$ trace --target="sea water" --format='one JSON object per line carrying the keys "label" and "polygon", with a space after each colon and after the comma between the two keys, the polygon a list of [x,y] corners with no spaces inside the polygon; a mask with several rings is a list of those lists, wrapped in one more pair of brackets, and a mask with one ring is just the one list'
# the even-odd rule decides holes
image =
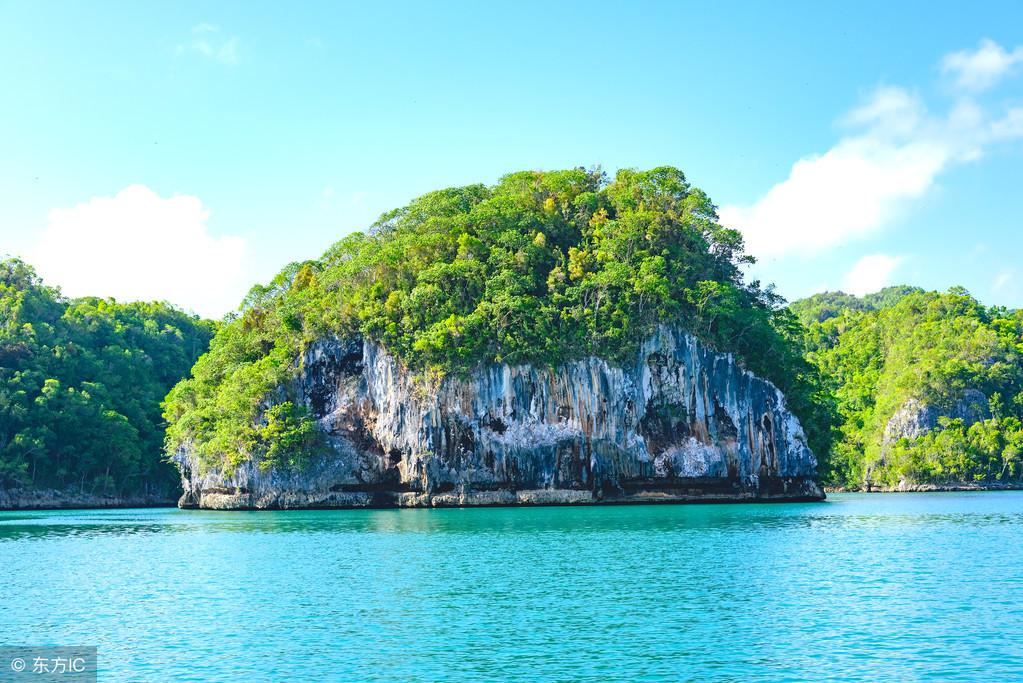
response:
{"label": "sea water", "polygon": [[101,681],[614,681],[633,680],[796,681],[1023,680],[1023,492],[833,495],[824,503],[339,511],[222,512],[166,509],[0,513],[0,645],[97,645]]}

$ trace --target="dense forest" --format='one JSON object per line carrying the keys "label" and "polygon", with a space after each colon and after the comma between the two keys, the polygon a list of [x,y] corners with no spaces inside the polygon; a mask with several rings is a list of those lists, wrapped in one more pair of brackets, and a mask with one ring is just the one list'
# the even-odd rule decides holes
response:
{"label": "dense forest", "polygon": [[860,298],[829,291],[789,305],[804,325],[807,358],[817,367],[841,419],[830,451],[821,451],[825,482],[842,486],[896,487],[900,484],[968,482],[1006,483],[1023,479],[1023,311],[984,306],[959,287],[940,294],[902,285]]}
{"label": "dense forest", "polygon": [[411,368],[429,377],[458,373],[489,362],[554,364],[593,353],[612,360],[626,358],[658,323],[676,321],[718,349],[733,352],[751,370],[774,381],[783,390],[808,431],[811,447],[826,450],[831,425],[814,367],[800,354],[800,328],[795,318],[770,291],[742,280],[741,265],[750,262],[739,233],[719,225],[715,205],[676,168],[662,167],[647,171],[620,170],[612,181],[599,171],[519,172],[503,177],[495,186],[473,185],[432,192],[384,216],[366,232],[346,236],[318,260],[291,264],[268,285],[253,287],[235,318],[221,328],[190,379],[178,385],[166,399],[169,451],[188,443],[204,461],[216,466],[254,460],[262,466],[297,465],[317,448],[317,430],[302,405],[286,392],[306,343],[325,335],[361,336],[382,342]]}
{"label": "dense forest", "polygon": [[66,299],[56,289],[44,285],[30,266],[17,259],[0,260],[0,488],[51,488],[100,495],[148,495],[166,497],[177,491],[177,474],[161,455],[165,431],[159,404],[169,389],[184,376],[207,347],[216,326],[161,303],[121,303],[99,298]]}

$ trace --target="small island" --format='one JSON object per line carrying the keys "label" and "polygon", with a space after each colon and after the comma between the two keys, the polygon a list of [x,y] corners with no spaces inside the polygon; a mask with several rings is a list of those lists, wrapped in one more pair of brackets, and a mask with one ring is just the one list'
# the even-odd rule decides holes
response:
{"label": "small island", "polygon": [[369,231],[348,236],[318,260],[292,264],[267,286],[253,288],[235,319],[222,326],[207,353],[166,401],[169,452],[183,472],[183,507],[244,508],[569,504],[711,500],[816,500],[822,498],[812,440],[796,415],[814,416],[809,366],[785,334],[786,313],[768,291],[742,281],[741,266],[747,261],[738,232],[720,226],[712,201],[673,167],[619,172],[612,181],[599,171],[520,172],[506,176],[495,186],[474,185],[432,192],[382,217]]}

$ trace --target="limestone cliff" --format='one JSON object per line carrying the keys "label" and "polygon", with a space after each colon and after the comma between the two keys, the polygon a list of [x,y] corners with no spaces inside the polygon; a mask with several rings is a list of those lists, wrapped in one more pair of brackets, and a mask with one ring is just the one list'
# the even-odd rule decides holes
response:
{"label": "limestone cliff", "polygon": [[937,428],[941,417],[963,420],[966,426],[989,418],[988,397],[976,389],[967,388],[951,404],[943,409],[939,406],[913,398],[908,398],[886,423],[882,442],[885,448],[903,438],[912,440],[924,435]]}
{"label": "limestone cliff", "polygon": [[229,474],[203,471],[187,447],[175,455],[183,476],[182,506],[212,508],[262,508],[477,505],[714,500],[810,500],[824,497],[816,479],[816,462],[797,419],[786,408],[783,394],[773,385],[740,368],[730,355],[717,354],[683,332],[663,326],[643,344],[633,362],[621,366],[593,357],[555,367],[489,365],[463,377],[449,377],[430,387],[380,346],[370,341],[323,339],[307,348],[294,388],[317,417],[331,451],[302,471],[261,469],[249,462]]}

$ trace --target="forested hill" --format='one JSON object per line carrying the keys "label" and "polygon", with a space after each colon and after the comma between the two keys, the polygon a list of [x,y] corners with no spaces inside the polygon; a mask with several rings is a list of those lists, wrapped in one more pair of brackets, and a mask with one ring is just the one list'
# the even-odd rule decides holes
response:
{"label": "forested hill", "polygon": [[223,326],[190,377],[167,397],[168,445],[171,450],[187,446],[213,467],[252,460],[267,468],[303,460],[300,454],[314,448],[315,427],[298,398],[287,394],[308,343],[327,336],[371,339],[381,343],[415,371],[432,376],[463,373],[488,362],[549,365],[593,354],[615,362],[634,353],[639,342],[662,322],[682,326],[716,349],[734,353],[748,369],[777,383],[802,421],[812,448],[822,448],[828,430],[819,428],[817,387],[811,368],[801,356],[795,319],[770,292],[743,280],[740,267],[748,262],[739,233],[719,225],[714,203],[676,168],[662,167],[647,171],[621,170],[612,181],[597,170],[510,173],[493,186],[472,185],[431,192],[383,216],[372,228],[341,240],[319,259],[290,265],[270,284],[253,288],[236,320]]}
{"label": "forested hill", "polygon": [[17,259],[0,261],[0,489],[51,489],[104,496],[172,496],[177,487],[176,471],[162,459],[164,428],[159,406],[167,391],[182,378],[206,349],[215,329],[215,323],[198,319],[162,303],[122,303],[96,298],[69,299],[42,283],[30,266]]}
{"label": "forested hill", "polygon": [[806,327],[807,357],[819,370],[840,416],[840,426],[826,463],[825,481],[833,485],[891,487],[928,483],[979,482],[993,484],[1019,482],[1023,474],[1023,311],[984,306],[959,287],[942,294],[900,285],[860,298],[837,292],[822,293],[790,304],[790,309]]}

